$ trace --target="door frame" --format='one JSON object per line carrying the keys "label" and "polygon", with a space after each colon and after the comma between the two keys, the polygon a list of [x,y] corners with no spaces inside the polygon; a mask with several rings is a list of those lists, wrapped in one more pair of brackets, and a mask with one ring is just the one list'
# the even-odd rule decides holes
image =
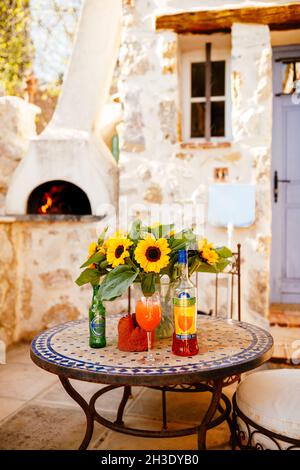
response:
{"label": "door frame", "polygon": [[300,44],[297,45],[277,46],[273,48],[273,110],[272,143],[271,174],[271,183],[272,233],[272,240],[270,270],[270,303],[297,303],[296,297],[289,293],[282,292],[282,280],[284,277],[282,259],[283,259],[284,245],[283,233],[280,229],[285,216],[284,209],[285,196],[283,196],[285,190],[284,186],[279,184],[279,192],[278,203],[274,203],[273,184],[274,173],[276,169],[280,179],[286,179],[286,167],[285,162],[282,158],[283,150],[283,140],[281,131],[284,127],[283,117],[281,112],[282,108],[282,100],[292,105],[291,96],[285,96],[277,97],[276,94],[282,91],[282,85],[280,77],[280,71],[281,63],[275,60],[284,57],[300,57]]}

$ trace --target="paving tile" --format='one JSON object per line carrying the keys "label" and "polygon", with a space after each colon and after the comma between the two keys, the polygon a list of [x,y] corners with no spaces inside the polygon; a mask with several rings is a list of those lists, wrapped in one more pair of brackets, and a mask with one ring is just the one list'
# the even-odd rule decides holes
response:
{"label": "paving tile", "polygon": [[0,398],[0,421],[2,421],[26,404],[26,401],[12,399],[6,398]]}
{"label": "paving tile", "polygon": [[[274,339],[274,348],[273,359],[280,358],[284,360],[288,360],[292,359],[292,356],[296,354],[297,350],[299,350],[300,338],[300,328],[294,328],[286,327],[274,326],[270,328],[270,332]],[[299,353],[298,355],[298,360],[300,360]]]}
{"label": "paving tile", "polygon": [[[208,392],[191,393],[187,392],[166,392],[167,410],[167,417],[170,422],[188,422],[197,424],[201,420],[209,405],[211,394]],[[162,420],[162,395],[161,391],[150,389],[144,389],[137,400],[133,402],[130,411],[130,415],[148,418],[155,420]],[[231,398],[237,385],[233,385],[224,389],[224,394]]]}
{"label": "paving tile", "polygon": [[[197,436],[195,435],[173,438],[145,438],[127,435],[111,431],[107,435],[105,439],[101,439],[94,444],[90,449],[105,450],[197,450]],[[207,449],[230,449],[229,438],[229,432],[226,422],[219,427],[209,431],[207,434]],[[131,417],[126,420],[126,424],[129,426],[147,429],[160,430],[161,428],[158,421],[135,417]],[[184,423],[171,423],[169,429],[182,429],[190,425]]]}
{"label": "paving tile", "polygon": [[[210,393],[181,393],[167,392],[167,413],[168,419],[172,422],[199,422],[204,413],[207,408],[210,396]],[[162,395],[161,391],[148,389],[145,389],[138,400],[132,405],[130,412],[131,415],[154,419],[155,420],[161,420],[162,414]]]}
{"label": "paving tile", "polygon": [[[41,405],[56,404],[76,408],[78,408],[78,404],[67,394],[60,382],[59,382],[46,391],[35,399],[34,403]],[[98,399],[96,409],[102,412],[116,413],[123,394],[123,387],[122,387],[115,390],[108,392]],[[94,393],[106,386],[104,385],[73,380],[71,382],[75,389],[88,401]],[[135,399],[141,393],[141,389],[139,387],[135,387],[132,391],[133,397],[129,399],[126,408],[126,410],[130,409]]]}
{"label": "paving tile", "polygon": [[[85,416],[81,411],[72,409],[53,407],[44,407],[33,405],[28,405],[10,419],[6,420],[0,427],[0,450],[72,450],[78,448],[83,438],[85,430]],[[96,424],[92,443],[99,440],[100,436],[108,432],[104,427]]]}
{"label": "paving tile", "polygon": [[289,327],[300,327],[300,304],[273,304],[270,306],[269,319],[271,325],[275,325]]}
{"label": "paving tile", "polygon": [[58,378],[54,375],[42,370],[33,364],[17,364],[13,363],[0,366],[0,397],[5,397],[20,400],[30,400],[40,393],[45,389],[58,381]]}
{"label": "paving tile", "polygon": [[20,364],[33,364],[33,363],[30,357],[30,343],[24,342],[20,342],[22,343],[15,344],[8,348],[6,360],[7,364],[17,363]]}
{"label": "paving tile", "polygon": [[[123,450],[127,449],[132,450],[138,449],[149,450],[191,450],[197,448],[197,438],[195,435],[176,438],[152,439],[154,438],[139,438],[110,431],[106,438],[96,443],[94,449],[111,450]],[[188,427],[195,424],[198,424],[207,408],[211,395],[208,393],[183,393],[167,392],[168,414],[168,429],[178,429]],[[151,389],[143,389],[139,396],[134,400],[125,415],[125,422],[127,426],[149,429],[161,430],[162,426],[161,417],[161,392]],[[214,429],[209,431],[207,435],[207,444],[210,449],[230,449],[229,441],[230,435],[227,423],[226,422]],[[226,394],[230,399],[235,390],[236,386],[235,384],[225,389]]]}

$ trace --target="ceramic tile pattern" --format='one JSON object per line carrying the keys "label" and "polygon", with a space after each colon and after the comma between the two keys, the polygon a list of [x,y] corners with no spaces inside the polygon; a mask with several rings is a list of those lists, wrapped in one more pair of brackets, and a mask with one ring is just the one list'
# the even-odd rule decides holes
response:
{"label": "ceramic tile pattern", "polygon": [[193,372],[203,372],[245,363],[260,356],[270,349],[273,341],[271,336],[264,330],[253,325],[213,318],[201,319],[198,326],[199,336],[200,354],[192,357],[182,358],[171,354],[171,339],[156,342],[154,352],[157,362],[156,367],[145,365],[142,361],[144,353],[124,353],[116,348],[116,336],[118,316],[108,318],[108,336],[107,340],[108,346],[100,350],[94,350],[88,347],[88,333],[86,327],[86,322],[81,320],[67,323],[54,327],[37,336],[33,342],[32,349],[35,355],[48,363],[87,372],[94,372],[112,375],[133,375],[131,376],[177,374]]}

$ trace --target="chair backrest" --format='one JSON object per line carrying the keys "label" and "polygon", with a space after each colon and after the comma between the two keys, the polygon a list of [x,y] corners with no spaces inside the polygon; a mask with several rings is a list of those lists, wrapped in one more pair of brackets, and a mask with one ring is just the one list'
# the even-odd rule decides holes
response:
{"label": "chair backrest", "polygon": [[[230,271],[227,273],[231,276],[230,309],[230,318],[233,319],[234,299],[235,289],[237,289],[237,317],[238,321],[241,321],[241,244],[237,244],[237,251],[233,253],[233,260]],[[218,311],[216,307],[216,315]]]}
{"label": "chair backrest", "polygon": [[[230,276],[228,284],[228,292],[230,299],[228,306],[228,310],[227,315],[232,320],[234,316],[234,301],[235,289],[237,292],[237,320],[241,322],[241,244],[237,244],[237,251],[233,253],[233,257],[232,262],[231,269],[225,273],[222,273],[222,276],[226,275]],[[198,311],[199,314],[214,316],[218,316],[219,300],[219,282],[220,274],[215,274],[215,296],[214,309],[212,309],[208,312]],[[197,273],[197,279],[199,274]]]}
{"label": "chair backrest", "polygon": [[[228,289],[230,289],[230,302],[228,316],[229,318],[233,319],[234,309],[234,294],[237,289],[237,320],[241,322],[241,244],[237,244],[237,251],[233,253],[233,257],[231,267],[231,269],[224,274],[230,276],[230,283],[228,283]],[[219,274],[215,274],[215,306],[214,310],[212,309],[208,312],[198,311],[198,314],[211,315],[217,316],[218,315],[219,279]],[[132,312],[131,311],[131,289],[129,286],[128,293],[128,313]],[[196,273],[197,280],[199,273]]]}

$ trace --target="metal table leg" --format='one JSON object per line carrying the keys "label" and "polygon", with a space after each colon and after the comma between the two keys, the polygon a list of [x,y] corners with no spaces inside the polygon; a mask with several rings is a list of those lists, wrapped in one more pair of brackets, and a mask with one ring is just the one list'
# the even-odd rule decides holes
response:
{"label": "metal table leg", "polygon": [[[206,434],[209,429],[216,426],[228,418],[231,407],[229,400],[222,393],[223,379],[216,380],[210,384],[199,384],[198,387],[203,391],[209,391],[212,395],[211,401],[206,413],[200,424],[189,428],[174,430],[168,430],[166,424],[166,413],[163,414],[163,418],[164,428],[160,431],[127,427],[123,421],[123,415],[128,400],[131,394],[131,386],[125,385],[110,385],[102,388],[93,395],[88,403],[74,388],[67,377],[59,376],[60,380],[67,393],[77,402],[84,412],[86,416],[86,430],[85,435],[81,444],[78,450],[83,450],[87,449],[92,437],[95,421],[111,430],[130,435],[141,437],[159,438],[176,437],[191,435],[197,433],[198,435],[198,447],[201,451],[206,449]],[[98,398],[104,394],[120,387],[124,387],[123,396],[118,408],[116,420],[113,422],[100,415],[96,410],[95,405]],[[221,413],[220,417],[214,417],[218,408]],[[225,408],[221,407],[220,400],[223,400]],[[164,393],[166,390],[173,391],[165,386]]]}
{"label": "metal table leg", "polygon": [[213,382],[212,395],[211,401],[208,409],[203,419],[198,428],[198,450],[206,450],[206,437],[207,431],[212,420],[218,408],[222,393],[223,378]]}
{"label": "metal table leg", "polygon": [[123,396],[118,409],[117,416],[115,423],[121,426],[125,425],[124,424],[123,417],[124,410],[128,400],[131,395],[131,386],[124,386],[124,389]]}
{"label": "metal table leg", "polygon": [[93,414],[90,409],[89,405],[84,399],[74,388],[71,384],[68,378],[62,376],[58,376],[63,386],[66,391],[79,405],[83,410],[86,416],[87,425],[86,426],[86,432],[82,442],[79,447],[79,450],[86,450],[91,440],[94,428],[94,419]]}

